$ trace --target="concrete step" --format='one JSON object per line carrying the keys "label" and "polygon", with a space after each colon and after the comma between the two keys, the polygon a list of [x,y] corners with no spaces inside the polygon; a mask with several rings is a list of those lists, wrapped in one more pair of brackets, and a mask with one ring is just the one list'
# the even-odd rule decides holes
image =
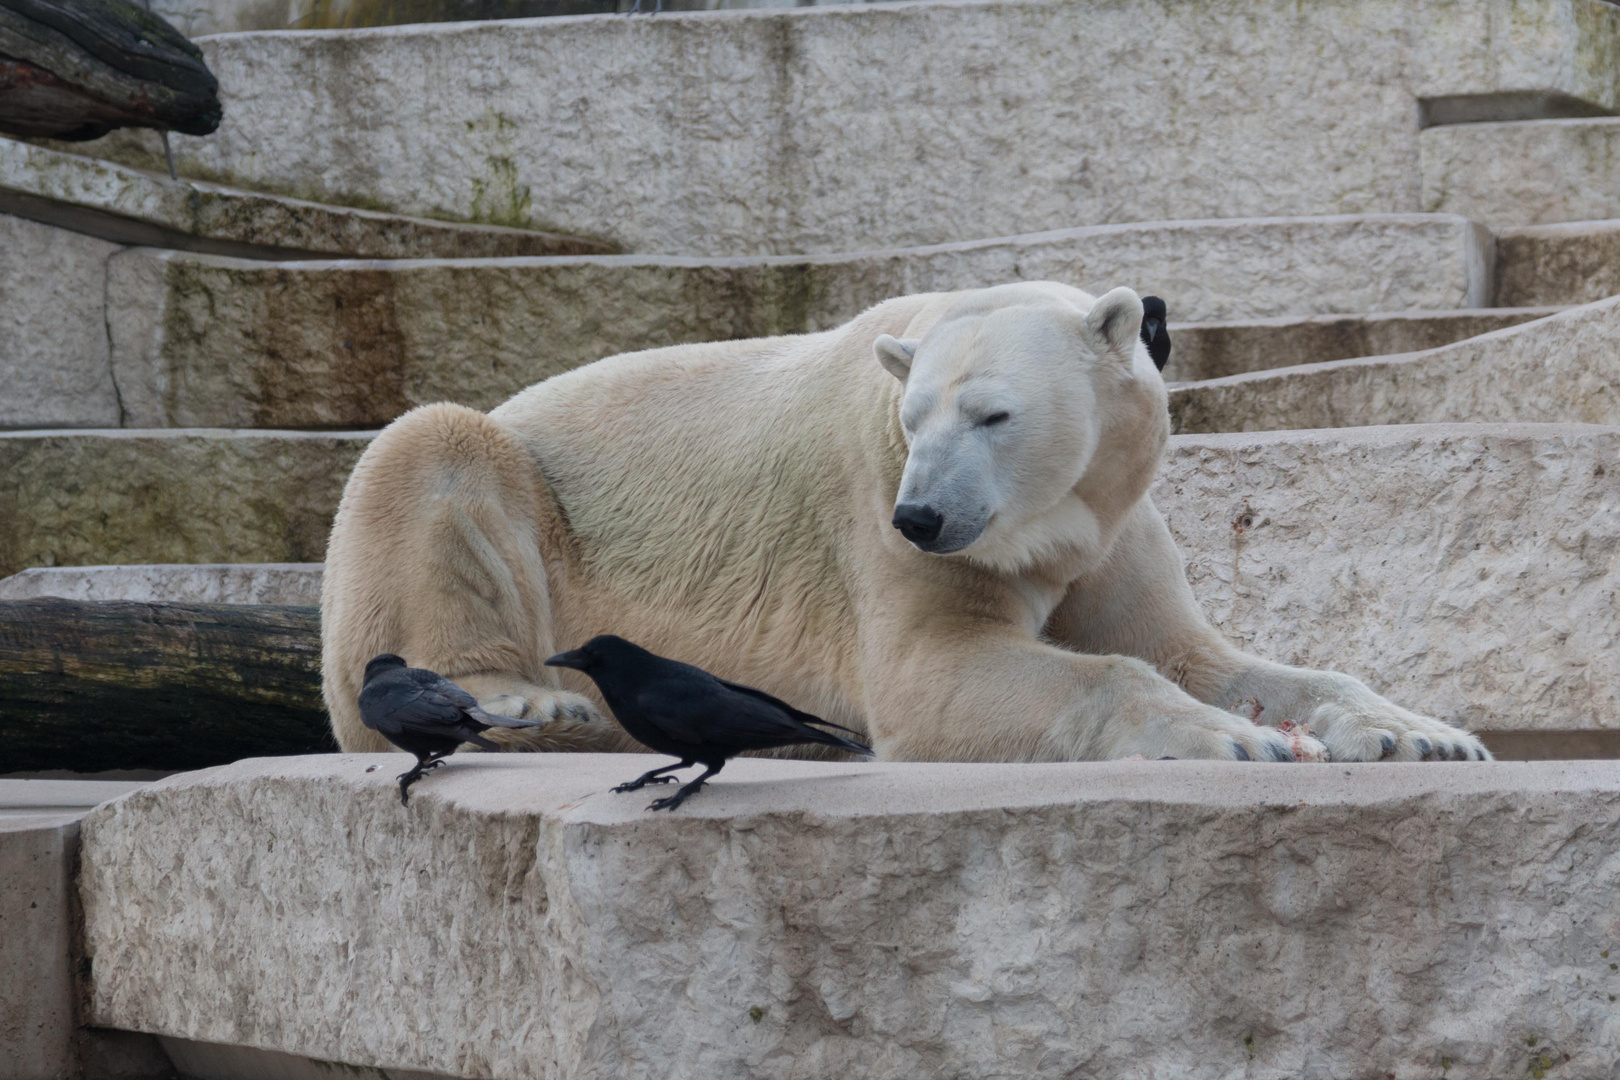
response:
{"label": "concrete step", "polygon": [[318,605],[323,567],[322,563],[255,563],[247,564],[177,564],[37,567],[0,579],[0,600],[20,600],[41,597],[56,597],[80,601],[119,601],[211,604]]}
{"label": "concrete step", "polygon": [[1587,303],[1620,294],[1620,220],[1601,220],[1500,229],[1496,238],[1495,302],[1502,306],[1524,306]]}
{"label": "concrete step", "polygon": [[[1620,766],[1613,762],[1317,765],[1169,762],[1036,765],[855,764],[739,759],[675,814],[649,813],[646,793],[609,794],[646,761],[627,755],[461,755],[416,787],[408,814],[393,790],[402,755],[347,755],[255,760],[157,782],[84,820],[81,876],[92,1024],[322,1060],[325,1069],[415,1069],[450,1077],[761,1076],[838,1080],[853,1076],[1188,1076],[1249,1070],[1257,1075],[1435,1075],[1443,1065],[1463,1076],[1607,1075],[1614,1061],[1611,951],[1620,810]],[[315,1071],[241,1071],[238,1075],[316,1076]]]}
{"label": "concrete step", "polygon": [[[234,186],[425,216],[539,227],[609,239],[628,250],[697,255],[833,252],[1020,234],[1074,224],[1213,217],[1417,211],[1421,204],[1417,117],[1423,105],[1514,96],[1574,101],[1601,112],[1620,106],[1610,58],[1620,47],[1620,11],[1600,0],[1558,0],[1505,6],[1498,0],[1464,0],[1423,9],[1422,34],[1413,34],[1411,0],[1301,6],[1292,0],[1253,0],[1238,11],[1219,5],[1123,0],[1107,5],[1018,0],[968,4],[940,1],[792,10],[440,24],[328,33],[230,34],[200,43],[221,85],[226,118],[215,136],[175,140],[183,171]],[[155,167],[155,142],[144,133],[85,151]]]}
{"label": "concrete step", "polygon": [[[488,409],[533,382],[613,353],[686,342],[803,332],[836,326],[880,300],[907,293],[975,287],[988,282],[1051,278],[1101,291],[1123,282],[1167,297],[1179,318],[1218,319],[1298,313],[1474,307],[1489,302],[1491,265],[1489,233],[1455,216],[1380,215],[1104,226],[932,247],[828,256],[734,259],[610,256],[539,259],[268,263],[138,249],[111,258],[105,290],[108,361],[95,341],[77,344],[84,380],[101,372],[101,396],[42,399],[47,389],[25,378],[28,395],[12,403],[0,381],[0,417],[19,427],[38,415],[57,425],[118,426],[344,427],[381,425],[414,404],[449,399]],[[51,276],[0,304],[21,306],[20,318],[49,322],[58,316],[38,305]],[[37,334],[28,356],[44,350]],[[8,345],[0,338],[0,372]]]}
{"label": "concrete step", "polygon": [[[408,6],[352,0],[281,0],[268,5],[262,0],[213,0],[202,6],[191,0],[155,0],[152,7],[189,37],[245,31],[345,29],[418,23],[434,23],[583,15],[634,11],[634,0],[503,0],[495,5],[486,0],[416,0]],[[865,2],[869,0],[643,0],[639,12],[650,15],[658,5],[663,12],[729,10],[815,6],[826,3]]]}
{"label": "concrete step", "polygon": [[1620,425],[1620,297],[1616,297],[1425,352],[1327,362],[1233,376],[1171,388],[1170,405],[1173,427],[1177,432],[1245,431],[1460,422],[1576,422]]}
{"label": "concrete step", "polygon": [[137,244],[247,258],[301,258],[346,257],[390,259],[571,255],[614,252],[613,245],[560,234],[428,220],[240,191],[198,181],[182,180],[0,137],[0,213],[28,218],[122,244]]}
{"label": "concrete step", "polygon": [[1288,316],[1230,322],[1170,323],[1174,350],[1162,374],[1170,382],[1206,380],[1243,373],[1327,361],[1426,350],[1564,311],[1560,306],[1525,308],[1474,308],[1465,310],[1377,312],[1367,314]]}
{"label": "concrete step", "polygon": [[1460,124],[1428,128],[1420,134],[1423,209],[1461,214],[1497,227],[1620,218],[1620,187],[1614,180],[1620,173],[1620,117],[1603,117]]}
{"label": "concrete step", "polygon": [[[1206,609],[1230,638],[1283,662],[1342,668],[1411,706],[1489,732],[1620,731],[1620,560],[1620,429],[1557,424],[1424,426],[1174,437],[1154,495],[1187,557],[1189,579]],[[0,475],[20,477],[17,499],[0,502],[0,573],[32,566],[107,563],[318,561],[343,481],[369,435],[262,432],[155,431],[0,434]]]}
{"label": "concrete step", "polygon": [[200,430],[125,430],[0,432],[0,477],[5,477],[6,497],[0,500],[0,576],[32,567],[136,563],[307,562],[320,560],[343,483],[373,433]]}

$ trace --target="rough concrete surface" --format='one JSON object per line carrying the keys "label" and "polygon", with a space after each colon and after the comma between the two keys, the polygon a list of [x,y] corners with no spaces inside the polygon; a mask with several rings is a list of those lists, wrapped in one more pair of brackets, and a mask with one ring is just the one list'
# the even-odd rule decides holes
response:
{"label": "rough concrete surface", "polygon": [[[1620,729],[1620,627],[1615,600],[1620,562],[1620,431],[1559,424],[1424,426],[1174,437],[1154,495],[1183,550],[1195,592],[1223,632],[1270,659],[1346,670],[1412,708],[1489,731]],[[172,561],[320,559],[344,478],[365,444],[366,434],[175,432],[31,434],[0,439],[0,474],[12,467],[25,479],[18,503],[0,502],[0,569],[10,572],[32,565]]]}
{"label": "rough concrete surface", "polygon": [[322,559],[331,519],[345,480],[372,433],[186,430],[0,432],[0,477],[5,477],[7,498],[0,499],[0,575],[36,566],[163,562],[302,562]]}
{"label": "rough concrete surface", "polygon": [[1184,433],[1345,427],[1386,424],[1465,422],[1575,422],[1620,425],[1620,296],[1431,350],[1398,356],[1363,358],[1249,373],[1175,387],[1169,396],[1173,429]]}
{"label": "rough concrete surface", "polygon": [[254,760],[165,780],[94,813],[84,822],[84,898],[97,1022],[360,1065],[496,1078],[1075,1076],[1524,1076],[1555,1062],[1564,1076],[1607,1076],[1620,1051],[1609,950],[1620,946],[1613,837],[1620,826],[1620,766],[1613,762],[1360,765],[1146,762],[1017,766],[738,761],[677,814],[648,813],[646,793],[606,792],[647,763],[636,755],[462,755],[419,786],[408,811],[397,803],[398,754]]}
{"label": "rough concrete surface", "polygon": [[120,413],[109,362],[104,303],[107,260],[118,248],[109,243],[0,213],[0,428],[51,425],[118,426]]}
{"label": "rough concrete surface", "polygon": [[154,174],[92,158],[0,137],[0,209],[116,241],[254,257],[256,248],[281,257],[438,258],[567,255],[610,251],[610,246],[578,238],[525,230],[442,222],[288,199]]}
{"label": "rough concrete surface", "polygon": [[74,857],[82,811],[10,815],[0,812],[0,968],[5,977],[0,979],[0,1074],[11,1080],[68,1080],[75,1061],[74,981],[70,955],[74,928],[70,910]]}
{"label": "rough concrete surface", "polygon": [[1620,294],[1620,220],[1530,226],[1504,229],[1497,235],[1496,303],[1505,306],[1588,303]]}
{"label": "rough concrete surface", "polygon": [[1620,188],[1614,179],[1620,174],[1620,117],[1447,125],[1425,129],[1420,136],[1423,208],[1428,211],[1458,213],[1496,227],[1620,218]]}
{"label": "rough concrete surface", "polygon": [[1350,358],[1388,355],[1429,349],[1557,313],[1560,307],[1537,307],[1432,311],[1371,312],[1366,314],[1287,316],[1231,322],[1170,323],[1173,351],[1162,375],[1168,381],[1197,381],[1256,371]]}
{"label": "rough concrete surface", "polygon": [[1051,278],[1101,292],[1123,283],[1167,297],[1176,317],[1208,319],[1324,312],[1474,307],[1489,302],[1492,240],[1483,228],[1456,216],[1380,215],[1319,218],[1181,222],[1079,229],[926,248],[817,257],[700,260],[647,256],[451,261],[266,263],[146,250],[122,252],[109,267],[108,316],[115,376],[130,426],[332,427],[383,424],[416,404],[447,399],[489,409],[529,384],[613,353],[678,343],[802,332],[837,326],[876,302],[898,295]]}
{"label": "rough concrete surface", "polygon": [[1620,430],[1578,425],[1413,425],[1407,427],[1175,436],[1153,493],[1186,559],[1188,578],[1204,610],[1232,642],[1275,661],[1344,670],[1408,707],[1482,731],[1620,730]]}
{"label": "rough concrete surface", "polygon": [[[81,816],[96,805],[144,785],[122,783],[0,780],[0,974],[0,1076],[15,1080],[118,1080],[127,1071],[108,1058],[113,1047],[79,1031],[76,1011],[76,983],[73,956],[77,946],[73,898]],[[87,1076],[82,1069],[93,1053],[98,1068]]]}
{"label": "rough concrete surface", "polygon": [[[627,250],[699,255],[825,252],[938,243],[1086,224],[1178,218],[1416,211],[1419,207],[1417,99],[1508,91],[1560,91],[1605,109],[1620,104],[1612,73],[1620,57],[1620,11],[1600,0],[1370,0],[1352,5],[1301,5],[1291,0],[1162,4],[1157,0],[944,2],[834,6],[797,11],[676,14],[649,20],[607,16],[411,26],[358,31],[224,35],[201,43],[220,84],[226,117],[216,135],[175,140],[186,175],[303,198],[608,238]],[[139,158],[155,165],[151,139]]]}
{"label": "rough concrete surface", "polygon": [[318,605],[323,568],[322,563],[260,563],[256,564],[178,564],[38,567],[0,579],[0,600],[15,600],[46,596],[85,601],[119,601],[228,604]]}

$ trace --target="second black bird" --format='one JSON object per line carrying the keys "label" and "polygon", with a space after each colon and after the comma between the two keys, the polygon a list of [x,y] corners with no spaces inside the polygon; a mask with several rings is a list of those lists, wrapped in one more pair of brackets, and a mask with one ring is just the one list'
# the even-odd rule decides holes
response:
{"label": "second black bird", "polygon": [[501,746],[480,736],[491,727],[520,728],[540,726],[540,721],[509,718],[485,713],[470,692],[430,670],[411,668],[398,655],[384,654],[374,657],[366,666],[363,687],[359,696],[359,709],[363,723],[418,759],[415,767],[398,777],[402,804],[408,805],[408,787],[464,743],[471,743],[487,750],[499,751]]}
{"label": "second black bird", "polygon": [[1149,295],[1141,298],[1144,312],[1140,330],[1140,337],[1156,367],[1162,372],[1171,354],[1171,342],[1167,327],[1167,307],[1164,300],[1156,296]]}
{"label": "second black bird", "polygon": [[549,658],[546,665],[580,670],[595,682],[616,719],[632,737],[652,750],[680,758],[678,764],[660,767],[612,790],[633,791],[652,783],[672,782],[675,778],[663,774],[701,762],[706,771],[672,795],[654,801],[648,809],[674,809],[704,785],[731,758],[744,752],[804,744],[819,744],[870,757],[870,746],[825,728],[856,734],[851,730],[796,709],[760,690],[722,680],[697,667],[663,658],[615,635],[600,635],[579,648]]}

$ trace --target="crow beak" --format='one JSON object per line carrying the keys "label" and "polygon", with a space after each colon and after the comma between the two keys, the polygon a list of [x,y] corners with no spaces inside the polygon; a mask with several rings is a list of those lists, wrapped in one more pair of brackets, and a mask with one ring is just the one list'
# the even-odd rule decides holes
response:
{"label": "crow beak", "polygon": [[546,666],[570,668],[583,671],[588,667],[588,658],[582,650],[574,650],[557,654],[551,657],[544,662]]}
{"label": "crow beak", "polygon": [[1143,323],[1145,336],[1150,339],[1154,337],[1158,334],[1160,324],[1158,319],[1150,318]]}

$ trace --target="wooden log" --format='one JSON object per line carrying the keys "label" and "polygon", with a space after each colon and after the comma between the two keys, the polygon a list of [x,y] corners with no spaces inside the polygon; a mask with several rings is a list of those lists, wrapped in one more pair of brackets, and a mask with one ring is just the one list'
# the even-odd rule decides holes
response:
{"label": "wooden log", "polygon": [[116,127],[135,126],[206,136],[216,130],[222,115],[215,79],[198,48],[160,17],[127,0],[0,0],[0,133],[74,139],[95,138]]}
{"label": "wooden log", "polygon": [[248,757],[334,751],[320,690],[319,610],[314,607],[75,601],[41,598],[0,602],[0,774],[12,771],[200,768]]}

